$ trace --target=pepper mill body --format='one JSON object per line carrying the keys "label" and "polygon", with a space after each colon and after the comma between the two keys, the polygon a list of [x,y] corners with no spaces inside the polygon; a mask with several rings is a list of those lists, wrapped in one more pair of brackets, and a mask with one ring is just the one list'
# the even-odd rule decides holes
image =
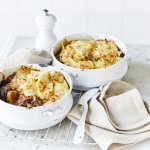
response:
{"label": "pepper mill body", "polygon": [[48,10],[44,10],[44,13],[36,17],[35,21],[39,30],[39,32],[36,38],[36,49],[45,50],[50,51],[51,47],[53,44],[57,39],[54,33],[53,34],[53,29],[56,22],[56,17],[54,15],[50,14],[48,14]]}

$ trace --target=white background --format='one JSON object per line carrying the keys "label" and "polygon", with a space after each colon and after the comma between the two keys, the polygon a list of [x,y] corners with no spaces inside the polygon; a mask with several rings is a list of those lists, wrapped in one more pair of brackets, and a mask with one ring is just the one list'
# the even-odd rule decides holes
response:
{"label": "white background", "polygon": [[12,34],[19,35],[25,35],[34,36],[37,34],[37,30],[36,25],[34,20],[38,13],[42,10],[46,8],[57,17],[57,22],[54,31],[58,38],[69,34],[88,31],[92,32],[96,32],[104,34],[110,34],[117,37],[121,39],[125,42],[130,43],[150,44],[150,0],[0,0],[0,48],[1,48],[8,36]]}

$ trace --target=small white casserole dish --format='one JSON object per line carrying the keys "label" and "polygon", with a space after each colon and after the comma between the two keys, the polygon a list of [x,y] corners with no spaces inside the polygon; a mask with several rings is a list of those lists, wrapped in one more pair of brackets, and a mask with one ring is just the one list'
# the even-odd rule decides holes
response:
{"label": "small white casserole dish", "polygon": [[[120,79],[124,76],[127,71],[128,66],[126,58],[127,49],[124,43],[112,36],[108,35],[104,35],[93,33],[80,33],[78,34],[74,34],[63,38],[57,41],[53,46],[51,50],[51,54],[53,59],[52,65],[55,67],[60,69],[67,73],[71,78],[73,82],[73,88],[79,90],[86,90],[106,84],[111,81],[115,80]],[[124,57],[121,60],[114,64],[105,68],[93,69],[86,69],[74,68],[66,65],[60,62],[56,57],[56,56],[59,52],[61,49],[61,44],[64,39],[69,40],[93,40],[106,39],[109,41],[114,41],[119,49],[124,53]]]}
{"label": "small white casserole dish", "polygon": [[[8,126],[12,128],[23,130],[34,130],[43,129],[54,125],[60,122],[64,119],[71,108],[73,103],[73,99],[71,94],[72,88],[72,82],[70,78],[67,74],[60,70],[50,66],[46,67],[40,67],[39,65],[31,64],[29,65],[22,65],[25,66],[33,66],[33,68],[44,71],[57,71],[61,72],[64,76],[69,86],[69,89],[67,93],[60,99],[50,104],[46,104],[42,106],[34,107],[30,108],[32,109],[25,108],[27,107],[16,106],[3,101],[4,100],[0,100],[0,121]],[[13,67],[3,71],[2,73],[7,77],[8,76],[14,72],[19,68],[22,66],[16,66],[14,67]]]}

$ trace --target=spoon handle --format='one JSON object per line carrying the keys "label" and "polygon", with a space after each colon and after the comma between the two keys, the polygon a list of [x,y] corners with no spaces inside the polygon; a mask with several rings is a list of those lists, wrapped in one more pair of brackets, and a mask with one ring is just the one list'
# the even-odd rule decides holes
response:
{"label": "spoon handle", "polygon": [[76,145],[77,144],[81,143],[84,137],[84,134],[85,122],[88,110],[88,106],[87,101],[84,105],[84,110],[79,122],[77,127],[73,141]]}

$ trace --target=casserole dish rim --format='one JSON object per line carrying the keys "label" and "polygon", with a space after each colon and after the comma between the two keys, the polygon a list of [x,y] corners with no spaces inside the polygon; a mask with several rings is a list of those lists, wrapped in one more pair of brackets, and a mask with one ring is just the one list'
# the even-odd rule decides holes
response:
{"label": "casserole dish rim", "polygon": [[[53,61],[57,61],[59,64],[60,65],[61,65],[68,68],[69,69],[71,69],[75,71],[94,71],[94,72],[102,70],[100,71],[102,71],[106,69],[109,69],[119,64],[125,60],[127,59],[127,48],[126,46],[122,41],[115,37],[107,34],[100,34],[92,32],[81,32],[83,33],[78,33],[69,35],[59,39],[54,43],[51,49],[51,54]],[[58,60],[55,55],[54,52],[56,47],[61,41],[65,39],[73,38],[75,38],[71,36],[79,36],[82,35],[87,36],[87,41],[89,37],[90,38],[93,38],[93,40],[96,40],[92,37],[92,35],[101,36],[99,39],[107,39],[108,37],[113,40],[116,44],[116,42],[114,41],[117,41],[123,45],[124,46],[124,50],[123,52],[120,48],[121,52],[125,53],[124,54],[124,57],[122,59],[115,63],[109,66],[100,68],[88,69],[75,68],[70,66],[66,65]],[[102,37],[107,37],[105,38],[100,38]],[[116,45],[118,46],[116,47],[119,47],[117,43]],[[77,39],[80,40],[80,38]],[[84,39],[83,37],[82,39]]]}

